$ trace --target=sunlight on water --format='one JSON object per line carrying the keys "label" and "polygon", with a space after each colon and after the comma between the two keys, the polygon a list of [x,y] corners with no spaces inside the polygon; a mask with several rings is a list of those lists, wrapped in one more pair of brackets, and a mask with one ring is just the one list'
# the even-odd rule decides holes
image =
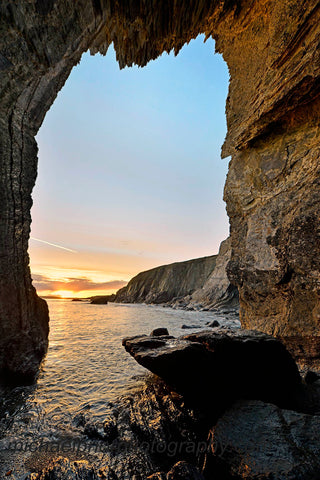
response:
{"label": "sunlight on water", "polygon": [[[80,435],[74,424],[74,418],[78,415],[88,412],[94,421],[103,421],[107,405],[136,387],[142,380],[147,371],[136,363],[124,349],[121,342],[124,337],[140,334],[150,334],[153,329],[159,327],[167,327],[171,335],[178,336],[201,329],[181,330],[182,324],[191,325],[197,324],[205,327],[206,323],[217,319],[222,323],[233,325],[238,323],[233,320],[222,320],[211,312],[191,312],[155,306],[114,304],[102,305],[92,305],[82,302],[72,302],[68,300],[50,300],[50,344],[47,356],[43,363],[37,383],[33,386],[2,390],[0,450],[5,450],[0,457],[0,467],[7,468],[8,456],[6,449],[13,440],[23,442],[36,438],[53,441],[62,435]],[[12,461],[17,462],[14,451]]]}

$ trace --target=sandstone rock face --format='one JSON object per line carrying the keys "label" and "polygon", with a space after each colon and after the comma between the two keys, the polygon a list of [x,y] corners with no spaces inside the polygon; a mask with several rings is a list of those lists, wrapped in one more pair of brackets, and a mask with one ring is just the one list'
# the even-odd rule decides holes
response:
{"label": "sandstone rock face", "polygon": [[244,327],[259,329],[274,335],[319,335],[319,288],[320,218],[318,210],[319,200],[319,98],[319,56],[317,22],[320,6],[314,1],[301,4],[293,0],[281,2],[258,2],[249,15],[235,42],[231,42],[225,37],[218,40],[218,49],[222,51],[230,69],[231,79],[227,113],[228,123],[228,134],[223,153],[232,155],[225,191],[225,198],[231,225],[232,255],[228,270],[230,280],[239,287],[241,314],[241,321]]}
{"label": "sandstone rock face", "polygon": [[[105,53],[110,43],[114,43],[120,67],[134,63],[142,66],[162,53],[174,48],[177,53],[184,43],[201,33],[216,38],[216,49],[223,54],[230,70],[230,85],[227,107],[228,134],[223,150],[223,156],[232,155],[225,193],[231,228],[232,251],[228,269],[230,281],[239,288],[242,322],[245,327],[259,329],[275,335],[318,335],[320,318],[319,255],[319,121],[320,66],[319,57],[319,6],[317,0],[257,0],[227,0],[219,1],[191,0],[187,2],[145,2],[133,0],[80,0],[76,2],[69,0],[2,0],[0,6],[0,156],[1,160],[0,277],[1,354],[0,367],[16,374],[32,373],[46,347],[48,328],[48,315],[45,305],[37,297],[31,283],[27,250],[30,224],[31,193],[37,173],[37,148],[34,138],[47,111],[82,53],[90,48],[92,53]],[[21,366],[22,358],[28,358],[27,365]]]}
{"label": "sandstone rock face", "polygon": [[215,427],[211,429],[210,441],[213,458],[208,454],[207,463],[213,462],[224,466],[224,471],[233,477],[249,480],[269,480],[273,479],[282,480],[313,480],[320,477],[320,464],[319,460],[320,448],[320,417],[302,414],[287,410],[282,410],[273,405],[255,401],[242,401],[235,405],[219,419]]}
{"label": "sandstone rock face", "polygon": [[128,285],[117,292],[115,301],[125,303],[167,303],[175,297],[183,297],[191,294],[205,283],[215,267],[216,261],[216,256],[210,256],[184,262],[179,262],[168,265],[158,267],[145,272],[140,273],[131,280]]}

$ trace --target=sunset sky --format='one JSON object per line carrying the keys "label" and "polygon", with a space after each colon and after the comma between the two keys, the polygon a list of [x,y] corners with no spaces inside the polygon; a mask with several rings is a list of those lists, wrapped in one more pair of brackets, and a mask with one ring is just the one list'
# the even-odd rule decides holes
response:
{"label": "sunset sky", "polygon": [[220,55],[214,55],[214,43],[211,39],[204,44],[202,36],[183,48],[178,57],[166,54],[143,69],[136,67],[119,70],[112,47],[105,57],[84,55],[80,64],[76,67],[48,113],[37,137],[39,145],[39,176],[33,193],[32,228],[30,247],[31,268],[34,284],[40,294],[83,297],[114,292],[139,272],[159,265],[217,253],[221,241],[228,236],[228,222],[222,197],[228,161],[220,159],[220,150],[226,133],[225,106],[228,84],[227,68]]}

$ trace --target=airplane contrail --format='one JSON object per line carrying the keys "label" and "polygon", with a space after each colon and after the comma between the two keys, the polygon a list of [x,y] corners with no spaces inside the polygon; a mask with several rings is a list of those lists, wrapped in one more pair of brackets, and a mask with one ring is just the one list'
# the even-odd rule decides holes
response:
{"label": "airplane contrail", "polygon": [[63,250],[68,251],[72,253],[78,253],[77,251],[61,246],[56,244],[39,239],[34,237],[30,237],[30,239],[46,244]]}

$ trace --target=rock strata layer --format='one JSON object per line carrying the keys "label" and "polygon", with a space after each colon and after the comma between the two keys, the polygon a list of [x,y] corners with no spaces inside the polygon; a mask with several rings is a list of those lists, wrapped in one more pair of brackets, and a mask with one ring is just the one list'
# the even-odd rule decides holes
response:
{"label": "rock strata layer", "polygon": [[239,297],[237,287],[231,284],[227,274],[227,267],[231,257],[231,239],[230,237],[221,243],[215,266],[212,272],[203,285],[192,293],[190,297],[172,302],[172,305],[182,306],[183,305],[187,308],[197,308],[208,310],[233,310],[238,313],[239,307]]}
{"label": "rock strata layer", "polygon": [[140,273],[131,280],[126,287],[124,287],[117,292],[115,302],[130,303],[152,303],[156,304],[169,302],[174,298],[179,297],[180,298],[191,294],[205,283],[214,269],[216,262],[216,256],[210,256],[183,262],[179,262],[168,265],[162,266]]}
{"label": "rock strata layer", "polygon": [[228,278],[226,269],[231,256],[231,240],[229,238],[221,243],[218,255],[162,266],[140,273],[131,280],[128,285],[117,292],[115,301],[126,303],[161,303],[176,308],[191,310],[218,310],[227,309],[238,314],[239,304],[238,291],[236,287],[231,284]]}

